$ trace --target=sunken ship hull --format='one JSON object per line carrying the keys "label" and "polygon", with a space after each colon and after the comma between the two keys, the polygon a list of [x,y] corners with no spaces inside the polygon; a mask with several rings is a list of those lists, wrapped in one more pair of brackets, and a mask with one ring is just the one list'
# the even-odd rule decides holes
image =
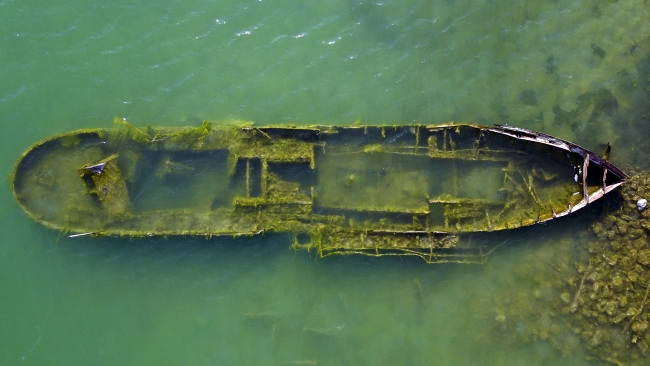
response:
{"label": "sunken ship hull", "polygon": [[116,128],[82,130],[55,136],[35,144],[19,159],[13,173],[12,187],[17,201],[32,218],[51,228],[65,231],[71,237],[87,235],[134,236],[176,235],[237,236],[276,232],[293,233],[293,248],[315,249],[320,256],[357,253],[372,255],[418,255],[430,262],[457,262],[480,261],[482,257],[459,250],[458,234],[507,230],[543,222],[575,212],[626,182],[627,175],[598,155],[562,139],[514,127],[467,124],[378,126],[343,126],[255,127],[251,124],[211,126],[207,121],[200,128],[138,128],[118,119]]}

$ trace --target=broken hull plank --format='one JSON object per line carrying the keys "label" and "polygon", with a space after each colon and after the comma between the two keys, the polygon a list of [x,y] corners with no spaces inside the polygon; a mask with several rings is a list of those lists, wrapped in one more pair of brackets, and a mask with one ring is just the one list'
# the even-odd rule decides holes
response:
{"label": "broken hull plank", "polygon": [[418,255],[431,262],[461,262],[478,260],[458,247],[457,234],[512,229],[546,221],[577,211],[625,182],[625,173],[594,153],[569,142],[544,134],[507,126],[456,125],[259,127],[248,125],[203,125],[198,128],[136,128],[120,120],[115,128],[76,131],[49,138],[32,146],[19,160],[14,170],[12,185],[16,199],[29,215],[46,226],[79,235],[147,236],[170,235],[241,236],[269,231],[294,233],[294,248],[316,249],[321,256],[358,253],[369,255]]}

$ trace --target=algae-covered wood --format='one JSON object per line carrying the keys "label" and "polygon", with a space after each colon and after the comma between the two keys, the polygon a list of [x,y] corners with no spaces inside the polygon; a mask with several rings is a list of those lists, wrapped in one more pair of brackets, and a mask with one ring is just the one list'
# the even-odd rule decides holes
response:
{"label": "algae-covered wood", "polygon": [[268,231],[294,233],[294,247],[315,248],[320,255],[359,253],[374,255],[419,255],[429,261],[466,261],[466,255],[456,250],[458,234],[504,230],[535,224],[574,212],[625,182],[626,174],[594,153],[563,140],[519,128],[468,124],[375,126],[256,127],[246,124],[213,126],[206,122],[200,128],[136,128],[119,119],[115,128],[84,130],[59,135],[33,145],[19,160],[12,175],[15,198],[30,216],[48,226],[78,235],[148,236],[155,235],[249,235]]}

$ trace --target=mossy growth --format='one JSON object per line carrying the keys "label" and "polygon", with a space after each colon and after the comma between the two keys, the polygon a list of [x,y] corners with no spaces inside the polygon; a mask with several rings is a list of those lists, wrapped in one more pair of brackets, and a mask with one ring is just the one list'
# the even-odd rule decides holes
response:
{"label": "mossy growth", "polygon": [[96,196],[103,206],[109,217],[114,219],[122,216],[131,210],[131,205],[126,184],[119,167],[117,163],[118,154],[114,154],[96,164],[87,165],[78,170],[88,189],[88,193]]}

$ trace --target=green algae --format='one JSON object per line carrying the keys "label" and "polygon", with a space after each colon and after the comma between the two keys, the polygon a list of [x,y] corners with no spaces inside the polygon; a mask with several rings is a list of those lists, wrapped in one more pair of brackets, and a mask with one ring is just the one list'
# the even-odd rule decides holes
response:
{"label": "green algae", "polygon": [[117,218],[131,211],[129,198],[126,185],[117,162],[118,155],[114,154],[96,164],[88,165],[79,169],[82,178],[86,183],[88,187],[88,193],[97,197],[110,218]]}

